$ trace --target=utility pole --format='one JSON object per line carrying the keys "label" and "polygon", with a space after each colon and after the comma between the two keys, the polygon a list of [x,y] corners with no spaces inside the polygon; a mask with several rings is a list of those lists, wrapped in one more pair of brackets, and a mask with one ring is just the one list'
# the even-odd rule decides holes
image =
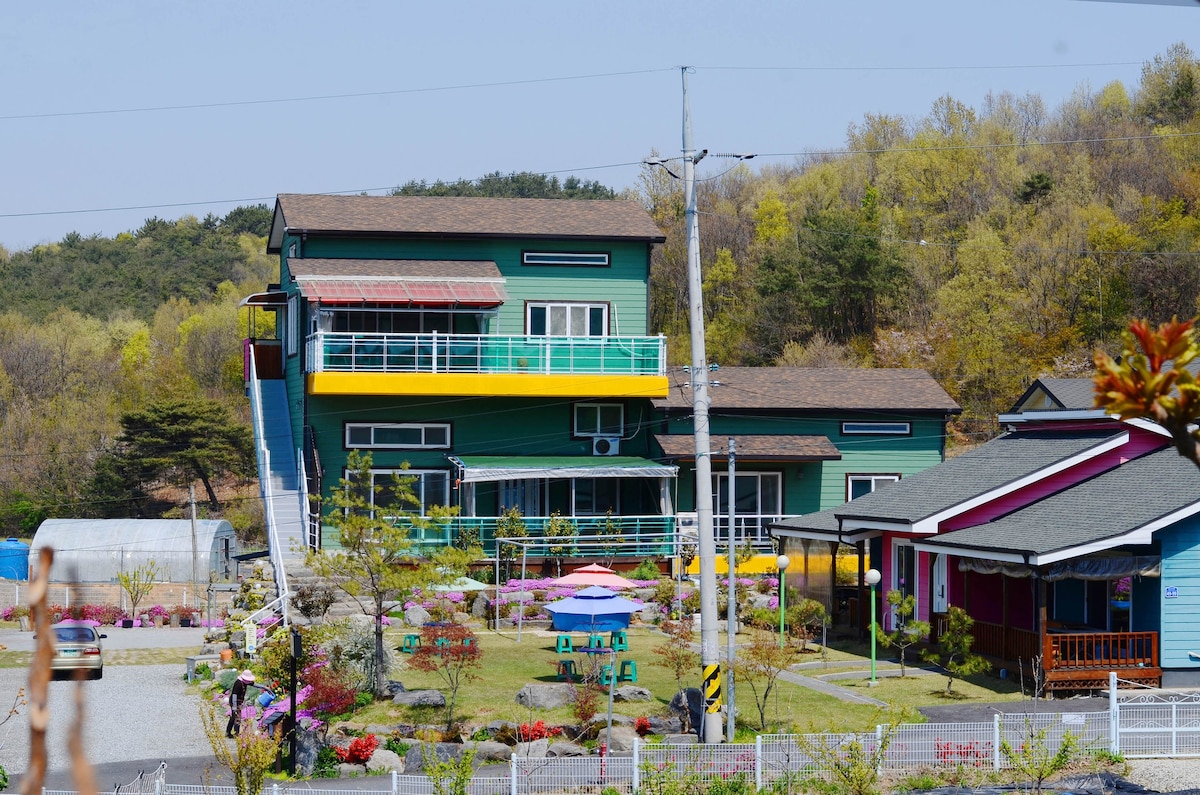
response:
{"label": "utility pole", "polygon": [[192,584],[193,594],[199,604],[198,589],[199,578],[198,571],[198,565],[197,514],[194,483],[189,485],[190,522],[192,554]]}
{"label": "utility pole", "polygon": [[702,740],[707,743],[719,743],[723,735],[719,711],[721,703],[716,573],[715,566],[716,549],[714,535],[709,422],[708,367],[706,358],[703,302],[695,184],[695,165],[707,154],[707,150],[696,153],[693,143],[687,85],[688,67],[681,67],[683,95],[683,129],[682,133],[689,298],[689,316],[691,351],[690,385],[692,390],[696,480],[695,497],[698,524],[701,610],[701,656],[705,713]]}
{"label": "utility pole", "polygon": [[731,436],[728,440],[728,469],[727,502],[728,528],[727,540],[728,570],[727,603],[727,676],[726,735],[728,743],[734,743],[736,730],[735,670],[737,613],[736,612],[736,587],[735,580],[736,570],[735,517],[736,441]]}

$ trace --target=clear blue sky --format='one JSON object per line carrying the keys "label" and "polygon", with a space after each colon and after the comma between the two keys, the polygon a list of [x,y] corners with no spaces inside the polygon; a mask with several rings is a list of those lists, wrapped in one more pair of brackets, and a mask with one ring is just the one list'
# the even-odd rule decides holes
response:
{"label": "clear blue sky", "polygon": [[406,2],[377,0],[172,0],[112,1],[4,0],[0,5],[0,244],[12,251],[59,239],[70,231],[108,235],[138,228],[148,216],[222,215],[239,204],[268,201],[279,192],[379,191],[412,180],[475,178],[494,170],[571,173],[621,189],[636,183],[638,162],[653,150],[677,156],[681,145],[681,64],[697,67],[689,79],[696,146],[716,152],[759,152],[753,165],[794,162],[794,153],[841,147],[849,124],[872,112],[919,118],[945,93],[976,108],[988,92],[1039,93],[1051,110],[1080,85],[1098,89],[1115,79],[1135,88],[1143,63],[1181,40],[1200,53],[1200,3],[1192,7],[1069,0],[743,0],[739,2],[620,0],[539,0]]}

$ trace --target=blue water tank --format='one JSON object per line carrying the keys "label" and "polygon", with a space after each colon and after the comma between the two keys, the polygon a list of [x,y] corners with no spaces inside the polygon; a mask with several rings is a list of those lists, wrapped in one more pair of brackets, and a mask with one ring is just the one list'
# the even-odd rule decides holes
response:
{"label": "blue water tank", "polygon": [[29,565],[30,545],[15,538],[10,538],[0,543],[0,578],[24,581],[28,579]]}

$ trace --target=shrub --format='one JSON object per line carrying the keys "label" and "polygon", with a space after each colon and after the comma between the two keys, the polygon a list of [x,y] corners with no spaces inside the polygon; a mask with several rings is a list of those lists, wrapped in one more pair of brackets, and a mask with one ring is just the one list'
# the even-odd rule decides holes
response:
{"label": "shrub", "polygon": [[650,721],[648,717],[644,716],[639,716],[634,723],[634,728],[639,736],[646,736],[650,731]]}
{"label": "shrub", "polygon": [[662,578],[662,574],[656,562],[652,559],[644,559],[634,570],[627,575],[628,579],[644,581],[657,581]]}
{"label": "shrub", "polygon": [[366,764],[378,746],[378,739],[373,733],[354,739],[347,748],[335,748],[335,752],[341,762],[353,764]]}
{"label": "shrub", "polygon": [[338,773],[337,766],[339,761],[338,756],[334,748],[329,746],[324,746],[319,749],[316,761],[314,765],[313,776],[319,778],[338,778]]}
{"label": "shrub", "polygon": [[308,666],[303,673],[303,681],[313,688],[305,702],[306,706],[312,708],[316,717],[322,720],[349,712],[355,704],[355,689],[336,670],[321,661]]}
{"label": "shrub", "polygon": [[561,727],[548,727],[543,720],[538,720],[532,723],[522,723],[518,730],[518,737],[521,742],[530,742],[538,740],[561,735],[562,731]]}
{"label": "shrub", "polygon": [[396,735],[392,735],[385,742],[385,749],[397,754],[399,757],[404,758],[413,745]]}
{"label": "shrub", "polygon": [[26,617],[30,616],[30,610],[28,606],[20,605],[14,605],[4,609],[0,615],[0,619],[7,621],[15,621],[22,617]]}

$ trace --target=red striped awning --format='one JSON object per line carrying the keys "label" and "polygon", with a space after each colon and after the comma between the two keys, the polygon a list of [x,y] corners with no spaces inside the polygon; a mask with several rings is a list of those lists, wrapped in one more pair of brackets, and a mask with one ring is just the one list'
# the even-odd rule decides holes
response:
{"label": "red striped awning", "polygon": [[466,306],[491,307],[500,305],[508,298],[501,281],[388,278],[297,278],[297,283],[303,296],[310,301],[319,301],[325,304],[377,303],[384,304],[403,304],[419,306]]}

